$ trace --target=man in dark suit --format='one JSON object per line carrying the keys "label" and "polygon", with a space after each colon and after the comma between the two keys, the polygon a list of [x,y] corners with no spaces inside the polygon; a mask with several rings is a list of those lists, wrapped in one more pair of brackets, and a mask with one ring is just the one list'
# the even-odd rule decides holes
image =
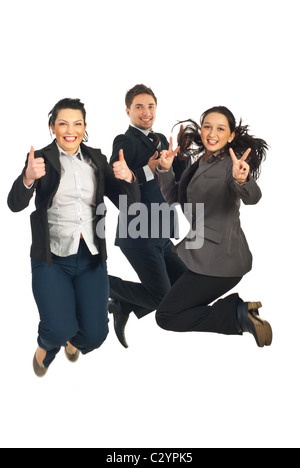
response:
{"label": "man in dark suit", "polygon": [[[128,166],[136,175],[141,189],[141,202],[147,209],[147,231],[145,236],[145,230],[138,235],[130,236],[128,228],[126,236],[120,235],[121,227],[121,220],[119,219],[116,242],[138,275],[141,283],[126,281],[110,275],[110,294],[111,300],[109,310],[114,316],[114,325],[117,336],[123,346],[128,347],[125,336],[125,329],[130,313],[134,312],[137,317],[141,318],[155,310],[171,287],[183,273],[186,269],[185,265],[173,251],[173,245],[170,240],[170,236],[166,237],[162,229],[162,211],[155,221],[151,217],[151,204],[161,205],[165,202],[154,174],[155,168],[158,163],[160,150],[169,149],[169,143],[163,134],[153,132],[153,127],[156,117],[157,99],[152,90],[144,85],[137,85],[127,92],[125,100],[126,104],[126,112],[130,120],[130,125],[126,133],[116,137],[113,143],[113,152],[110,163],[112,164],[117,160],[120,149],[122,149]],[[180,161],[175,157],[173,166],[177,181],[186,167],[186,162]],[[174,222],[176,215],[170,216],[170,234],[174,229]],[[127,228],[134,219],[135,215],[127,215]],[[156,233],[154,238],[152,232]]]}

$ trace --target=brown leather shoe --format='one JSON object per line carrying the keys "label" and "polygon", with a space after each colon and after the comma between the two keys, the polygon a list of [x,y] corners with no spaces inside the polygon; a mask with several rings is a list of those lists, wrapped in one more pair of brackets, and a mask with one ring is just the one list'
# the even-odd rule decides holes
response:
{"label": "brown leather shoe", "polygon": [[240,300],[237,311],[237,315],[238,323],[239,327],[242,332],[247,332],[251,333],[254,337],[258,346],[260,347],[269,346],[272,344],[273,336],[272,328],[268,322],[262,319],[259,315],[258,309],[262,307],[262,304],[259,302],[244,302]]}

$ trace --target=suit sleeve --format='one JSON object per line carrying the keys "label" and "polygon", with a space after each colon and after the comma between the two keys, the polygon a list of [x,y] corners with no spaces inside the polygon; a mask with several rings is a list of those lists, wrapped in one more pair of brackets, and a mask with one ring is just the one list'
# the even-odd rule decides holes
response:
{"label": "suit sleeve", "polygon": [[245,205],[254,205],[258,203],[262,197],[262,193],[258,185],[250,173],[248,179],[248,180],[245,184],[241,185],[236,182],[233,178],[232,173],[232,165],[229,165],[227,176],[228,181],[232,191],[242,200]]}
{"label": "suit sleeve", "polygon": [[257,204],[260,200],[262,196],[261,190],[251,175],[249,175],[249,181],[246,183],[242,185],[239,184],[235,181],[233,181],[234,185],[235,185],[235,189],[241,199],[245,205],[253,205]]}
{"label": "suit sleeve", "polygon": [[16,179],[8,196],[7,202],[10,209],[14,212],[19,212],[23,210],[28,207],[30,201],[33,196],[36,185],[36,181],[30,189],[26,188],[23,182],[28,160],[28,156],[27,155],[26,163],[21,175]]}
{"label": "suit sleeve", "polygon": [[171,205],[179,201],[178,189],[179,187],[175,177],[174,171],[171,169],[168,171],[161,171],[156,169],[155,175],[156,175],[162,195],[168,204]]}

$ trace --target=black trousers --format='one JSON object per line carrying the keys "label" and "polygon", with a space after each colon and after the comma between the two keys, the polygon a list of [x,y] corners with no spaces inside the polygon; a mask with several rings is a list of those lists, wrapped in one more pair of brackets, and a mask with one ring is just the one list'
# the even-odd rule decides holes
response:
{"label": "black trousers", "polygon": [[123,248],[121,249],[140,279],[141,283],[126,281],[114,276],[109,276],[110,284],[110,298],[120,301],[122,312],[128,314],[133,311],[138,318],[141,318],[157,309],[163,298],[182,274],[187,271],[187,267],[172,250],[174,246],[170,240],[163,246],[154,246],[146,248]]}
{"label": "black trousers", "polygon": [[219,300],[212,305],[211,304],[233,288],[241,281],[241,277],[234,278],[212,277],[200,275],[192,272],[189,270],[182,275],[163,300],[157,310],[156,319],[159,326],[164,329],[173,331],[182,332],[194,331],[201,332],[211,332],[229,335],[242,335],[237,326],[237,307],[239,299],[238,294],[233,294]]}

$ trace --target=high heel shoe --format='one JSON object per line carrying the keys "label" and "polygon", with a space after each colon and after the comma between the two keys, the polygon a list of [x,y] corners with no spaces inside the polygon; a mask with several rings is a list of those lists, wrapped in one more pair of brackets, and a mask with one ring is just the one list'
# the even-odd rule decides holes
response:
{"label": "high heel shoe", "polygon": [[261,318],[259,315],[258,309],[262,308],[262,303],[260,302],[248,302],[248,311],[250,311],[254,317],[264,325],[266,334],[266,341],[265,345],[269,347],[272,343],[273,335],[272,329],[269,323]]}
{"label": "high heel shoe", "polygon": [[273,336],[272,329],[269,323],[261,318],[258,311],[262,306],[261,302],[243,302],[242,300],[238,303],[237,312],[237,320],[240,331],[244,332],[248,332],[252,334],[255,338],[256,342],[259,347],[270,346],[272,343]]}

